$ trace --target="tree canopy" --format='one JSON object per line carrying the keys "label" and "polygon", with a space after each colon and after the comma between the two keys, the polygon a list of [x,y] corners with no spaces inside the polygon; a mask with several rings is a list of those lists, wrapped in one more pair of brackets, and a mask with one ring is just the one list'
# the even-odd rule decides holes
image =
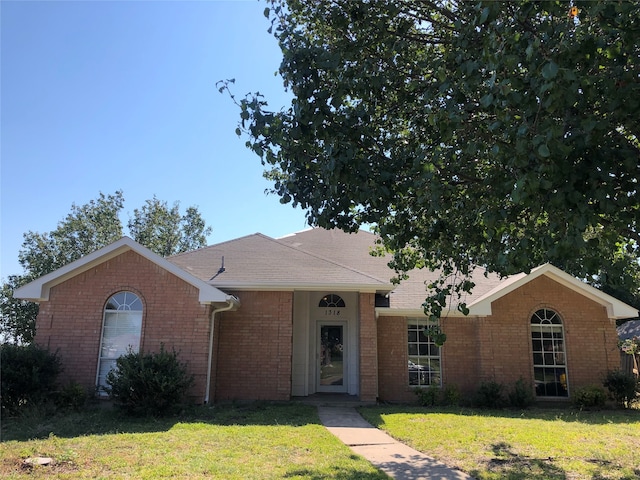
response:
{"label": "tree canopy", "polygon": [[[264,11],[284,55],[279,72],[293,96],[291,105],[279,111],[270,110],[267,100],[257,92],[238,101],[242,117],[237,133],[247,135],[247,146],[259,155],[280,201],[306,208],[309,224],[352,231],[367,223],[375,226],[400,275],[418,266],[441,270],[442,276],[427,304],[435,315],[447,295],[474,287],[466,280],[451,283],[446,279],[454,271],[466,276],[475,265],[506,276],[549,262],[582,278],[638,287],[640,142],[640,8],[636,1],[429,1],[272,0]],[[227,81],[219,90],[230,89]]]}
{"label": "tree canopy", "polygon": [[211,227],[206,226],[196,207],[189,207],[184,215],[180,214],[179,203],[175,202],[170,209],[166,201],[160,201],[154,196],[152,200],[147,200],[140,209],[135,209],[132,217],[128,223],[129,230],[136,241],[162,256],[165,257],[179,253],[196,249],[206,245],[206,238],[212,231]]}
{"label": "tree canopy", "polygon": [[[29,231],[25,233],[22,247],[18,254],[19,262],[25,272],[21,274],[9,275],[0,290],[0,341],[24,343],[29,343],[35,334],[35,322],[38,311],[38,304],[13,298],[13,290],[41,276],[51,272],[96,250],[112,243],[124,235],[120,216],[124,203],[123,191],[117,191],[112,195],[99,194],[98,198],[80,206],[73,204],[70,213],[58,223],[56,230],[44,233]],[[161,256],[168,256],[206,246],[206,237],[213,230],[206,224],[196,206],[187,207],[185,214],[180,213],[178,201],[170,208],[166,201],[160,201],[154,196],[152,200],[147,200],[144,206],[134,211],[128,222],[129,231],[132,238]]]}

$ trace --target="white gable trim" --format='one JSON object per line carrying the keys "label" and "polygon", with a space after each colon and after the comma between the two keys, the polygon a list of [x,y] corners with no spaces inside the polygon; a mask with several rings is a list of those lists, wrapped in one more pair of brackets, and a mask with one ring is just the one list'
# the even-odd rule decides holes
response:
{"label": "white gable trim", "polygon": [[201,280],[158,255],[128,237],[122,237],[121,239],[35,280],[15,290],[13,297],[36,302],[47,301],[49,297],[49,293],[51,288],[67,280],[93,268],[128,251],[133,251],[143,257],[193,286],[199,290],[199,300],[201,304],[208,304],[219,303],[239,305],[238,299],[225,293]]}
{"label": "white gable trim", "polygon": [[491,304],[496,300],[537,278],[543,275],[584,296],[605,307],[609,318],[613,319],[632,318],[638,316],[638,311],[632,307],[597,289],[568,274],[559,268],[547,263],[534,269],[528,274],[523,273],[510,277],[490,291],[473,302],[469,305],[470,315],[485,316],[492,314]]}

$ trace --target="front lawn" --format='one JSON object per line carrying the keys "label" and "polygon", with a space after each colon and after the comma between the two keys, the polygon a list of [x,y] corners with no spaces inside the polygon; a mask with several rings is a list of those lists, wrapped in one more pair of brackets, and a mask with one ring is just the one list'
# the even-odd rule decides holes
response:
{"label": "front lawn", "polygon": [[[174,419],[128,419],[118,416],[110,409],[98,409],[48,419],[28,417],[19,421],[3,418],[2,433],[3,444],[0,448],[0,478],[119,478],[154,479],[158,478],[281,479],[360,479],[387,480],[388,477],[354,454],[321,425],[315,407],[295,405],[253,405],[244,406],[199,407]],[[23,466],[23,460],[30,457],[49,457],[54,459],[55,465],[30,467]]]}
{"label": "front lawn", "polygon": [[573,411],[569,409],[538,408],[521,411],[479,411],[457,408],[428,409],[416,407],[373,407],[360,409],[360,413],[372,424],[384,430],[397,439],[451,466],[456,467],[480,479],[537,479],[541,480],[608,479],[628,480],[640,478],[640,410]]}
{"label": "front lawn", "polygon": [[[19,420],[2,418],[2,444],[0,448],[0,478],[181,478],[260,479],[295,478],[305,479],[382,480],[388,477],[354,454],[320,424],[316,409],[310,406],[253,404],[193,408],[177,417],[166,419],[131,419],[117,415],[112,409],[96,408],[79,413],[53,417],[27,416]],[[569,409],[544,409],[488,411],[457,408],[397,407],[364,407],[359,411],[370,422],[404,442],[451,466],[463,470],[480,479],[592,480],[640,478],[640,410],[610,410],[580,412]],[[37,456],[54,458],[55,465],[43,467],[25,467],[23,459]]]}

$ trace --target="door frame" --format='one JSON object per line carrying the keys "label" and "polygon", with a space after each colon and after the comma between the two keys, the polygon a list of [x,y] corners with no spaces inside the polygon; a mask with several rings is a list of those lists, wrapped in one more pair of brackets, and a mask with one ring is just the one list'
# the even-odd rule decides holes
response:
{"label": "door frame", "polygon": [[[349,347],[349,322],[346,320],[318,320],[316,323],[316,363],[315,367],[316,373],[316,392],[323,393],[347,393],[349,389],[348,372],[350,350]],[[338,326],[342,328],[342,343],[343,347],[342,351],[343,371],[343,384],[335,386],[331,385],[321,385],[322,349],[321,329],[326,326]]]}

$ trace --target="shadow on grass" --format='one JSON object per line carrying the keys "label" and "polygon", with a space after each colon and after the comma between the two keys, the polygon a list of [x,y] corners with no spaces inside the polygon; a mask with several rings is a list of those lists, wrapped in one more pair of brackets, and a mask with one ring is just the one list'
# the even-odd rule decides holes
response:
{"label": "shadow on grass", "polygon": [[477,469],[469,473],[477,478],[482,474],[488,473],[499,478],[507,478],[512,480],[521,479],[525,479],[542,480],[546,479],[553,480],[562,480],[567,478],[567,474],[565,470],[554,464],[554,459],[550,457],[544,458],[533,458],[515,453],[507,443],[502,442],[492,445],[493,457],[487,460],[484,470]]}
{"label": "shadow on grass", "polygon": [[364,407],[358,408],[374,426],[381,426],[384,422],[381,415],[398,413],[417,414],[455,414],[453,415],[494,418],[531,419],[539,420],[573,422],[595,425],[610,424],[630,424],[640,422],[640,410],[634,409],[577,410],[568,405],[564,407],[535,407],[523,410],[513,409],[503,409],[489,410],[466,407],[431,407],[409,406],[386,406]]}
{"label": "shadow on grass", "polygon": [[[385,422],[383,416],[396,414],[441,415],[454,415],[463,417],[483,417],[489,421],[494,418],[537,420],[555,422],[577,423],[589,426],[594,426],[616,424],[625,426],[640,423],[640,410],[609,410],[583,411],[572,409],[568,404],[565,408],[551,407],[538,407],[525,410],[488,410],[454,407],[385,406],[369,407],[360,407],[360,411],[370,424],[383,429]],[[537,458],[518,453],[512,446],[505,442],[499,442],[491,445],[491,454],[486,455],[469,474],[476,478],[496,478],[514,480],[565,480],[571,478],[576,478],[574,473],[567,470],[564,460],[551,456]],[[593,465],[590,476],[591,480],[603,480],[613,478],[624,480],[640,479],[640,469],[635,468],[632,475],[611,477],[612,470],[619,473],[626,468],[619,464],[615,460],[609,461],[597,458],[576,458],[575,460]]]}
{"label": "shadow on grass", "polygon": [[321,425],[315,407],[304,405],[290,404],[252,403],[251,404],[202,406],[189,407],[176,415],[164,417],[132,417],[126,415],[111,405],[92,405],[81,411],[51,414],[37,409],[25,413],[20,417],[8,418],[2,417],[2,441],[16,440],[21,441],[44,438],[52,434],[57,437],[66,438],[88,435],[99,435],[121,433],[147,433],[168,431],[178,423],[201,423],[225,426],[233,425],[298,426],[313,424]]}
{"label": "shadow on grass", "polygon": [[[335,480],[389,480],[390,477],[380,471],[373,473],[369,470],[365,471],[360,471],[350,468],[336,467],[332,467],[330,475],[325,471],[319,472],[309,468],[304,468],[291,471],[286,474],[283,478],[303,478],[309,480],[325,480],[328,478]],[[352,459],[358,460],[358,457],[352,455]]]}
{"label": "shadow on grass", "polygon": [[[494,456],[486,462],[484,469],[477,469],[470,472],[472,476],[477,477],[484,476],[488,473],[493,477],[515,480],[565,480],[576,476],[570,475],[563,469],[556,465],[554,457],[540,458],[534,458],[515,453],[510,445],[504,442],[491,445]],[[591,475],[592,480],[603,480],[611,478],[611,469],[618,469],[622,467],[611,462],[594,459],[586,459],[587,462],[596,464],[600,467]],[[637,480],[640,476],[640,470],[636,468],[632,476],[622,477],[619,480]]]}

